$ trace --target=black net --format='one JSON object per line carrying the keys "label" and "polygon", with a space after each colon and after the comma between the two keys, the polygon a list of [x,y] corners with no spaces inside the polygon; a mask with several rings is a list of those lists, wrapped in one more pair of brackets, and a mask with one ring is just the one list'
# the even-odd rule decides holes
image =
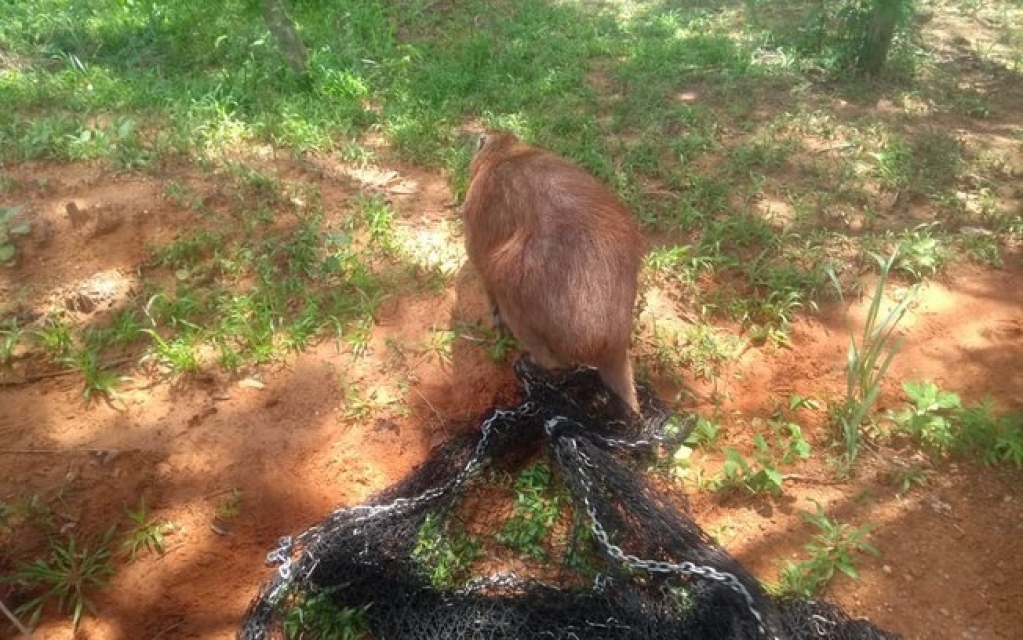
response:
{"label": "black net", "polygon": [[[641,390],[644,420],[630,419],[593,370],[578,370],[557,379],[547,378],[521,359],[515,368],[527,398],[515,408],[492,411],[474,435],[451,441],[400,483],[362,505],[337,510],[320,523],[293,538],[286,538],[267,558],[279,570],[251,606],[239,635],[243,640],[302,637],[302,620],[293,614],[314,597],[325,598],[338,616],[356,614],[368,637],[375,639],[680,639],[832,638],[861,640],[898,637],[859,620],[851,620],[836,607],[816,600],[769,597],[758,582],[697,526],[678,491],[661,491],[651,474],[642,473],[660,446],[682,442],[693,423],[678,415],[672,421],[652,395]],[[562,571],[556,583],[502,571],[461,581],[455,586],[441,586],[418,554],[424,526],[464,517],[460,510],[490,470],[527,457],[540,448],[567,489],[577,527],[581,527],[591,552],[587,570]],[[562,567],[579,568],[566,560]]]}

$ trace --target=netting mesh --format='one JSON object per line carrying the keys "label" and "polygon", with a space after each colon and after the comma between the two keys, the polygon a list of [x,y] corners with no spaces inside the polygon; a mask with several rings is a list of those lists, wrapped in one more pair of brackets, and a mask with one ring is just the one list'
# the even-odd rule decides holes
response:
{"label": "netting mesh", "polygon": [[[704,533],[689,514],[684,498],[661,490],[642,471],[659,446],[684,440],[693,422],[671,420],[674,429],[665,429],[669,416],[649,393],[641,392],[644,420],[630,419],[592,370],[579,370],[556,379],[548,378],[521,359],[515,369],[527,397],[518,407],[493,411],[474,435],[452,440],[400,483],[362,505],[340,509],[295,538],[285,538],[267,559],[279,569],[251,606],[238,637],[248,640],[296,636],[287,621],[297,602],[312,594],[325,594],[337,611],[359,610],[373,639],[626,639],[691,638],[695,639],[824,638],[863,640],[898,637],[860,620],[852,620],[831,604],[807,599],[770,597],[747,571]],[[551,584],[505,572],[475,578],[451,588],[437,587],[415,552],[424,522],[453,517],[471,484],[488,470],[539,445],[568,490],[578,525],[586,527],[598,569],[594,578]]]}

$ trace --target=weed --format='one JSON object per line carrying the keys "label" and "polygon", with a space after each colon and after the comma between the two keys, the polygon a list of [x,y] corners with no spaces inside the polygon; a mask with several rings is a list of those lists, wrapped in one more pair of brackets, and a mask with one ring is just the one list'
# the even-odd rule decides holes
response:
{"label": "weed", "polygon": [[[673,454],[668,464],[670,473],[675,477],[683,480],[700,472],[700,468],[694,467],[692,459],[695,448],[700,447],[710,449],[714,447],[720,435],[720,429],[717,423],[703,416],[697,416],[695,424],[687,438]],[[680,417],[672,416],[665,425],[666,433],[673,433],[682,427]],[[696,485],[705,484],[697,480]]]}
{"label": "weed", "polygon": [[348,607],[339,608],[333,598],[333,589],[326,589],[313,593],[308,593],[299,597],[296,602],[291,603],[283,624],[284,635],[287,640],[310,640],[314,639],[333,640],[365,640],[370,637],[365,615],[369,605],[359,608]]}
{"label": "weed", "polygon": [[995,410],[993,402],[987,398],[977,406],[965,408],[959,415],[961,426],[960,438],[963,450],[979,452],[986,464],[993,464],[1003,462],[1012,463],[1018,468],[1023,467],[1023,413],[1018,412],[999,415]]}
{"label": "weed", "polygon": [[519,348],[510,332],[496,329],[479,322],[471,325],[462,323],[456,325],[454,330],[457,337],[479,345],[483,348],[489,360],[494,363],[501,363],[506,362],[510,354]]}
{"label": "weed", "polygon": [[13,572],[0,580],[18,586],[34,596],[15,610],[19,616],[27,616],[28,626],[35,626],[48,605],[55,601],[59,615],[70,614],[76,628],[84,612],[97,613],[88,595],[92,590],[105,588],[114,572],[110,548],[115,530],[113,526],[101,536],[82,544],[72,533],[63,538],[51,537],[49,541],[49,556],[18,564]]}
{"label": "weed", "polygon": [[906,465],[900,466],[893,476],[894,483],[898,486],[898,490],[900,494],[907,494],[912,488],[926,486],[930,483],[930,478],[935,472],[915,465]]}
{"label": "weed", "polygon": [[554,525],[560,516],[564,497],[555,491],[551,469],[547,463],[540,460],[523,470],[515,481],[513,489],[516,495],[514,510],[512,515],[495,537],[497,541],[520,553],[540,559],[547,558],[547,552],[543,545],[550,535]]}
{"label": "weed", "polygon": [[656,247],[647,254],[645,261],[645,268],[651,271],[658,280],[665,283],[679,285],[687,289],[694,287],[700,273],[706,273],[712,270],[713,265],[707,258],[696,254],[691,246]]}
{"label": "weed", "polygon": [[96,349],[85,348],[66,358],[65,362],[82,374],[84,383],[83,394],[87,402],[102,396],[111,401],[118,401],[118,396],[116,389],[119,384],[128,379],[112,371],[101,363]]}
{"label": "weed", "polygon": [[107,347],[125,347],[137,341],[143,333],[143,325],[136,311],[130,307],[121,310],[113,318],[108,326],[101,328],[92,328],[85,333],[85,342],[86,348],[101,350]]}
{"label": "weed", "polygon": [[387,256],[396,253],[398,246],[393,227],[394,213],[384,198],[378,194],[368,197],[361,197],[356,199],[355,206],[359,210],[362,220],[369,232],[370,238],[369,246],[381,249]]}
{"label": "weed", "polygon": [[153,329],[142,329],[143,332],[151,337],[154,344],[154,352],[146,358],[154,358],[169,370],[173,374],[177,375],[197,372],[199,368],[199,361],[195,350],[196,334],[186,333],[166,339]]}
{"label": "weed", "polygon": [[666,326],[659,326],[655,323],[652,327],[651,336],[647,341],[647,347],[655,368],[659,372],[680,379],[681,371],[687,369],[699,377],[711,379],[717,376],[720,366],[741,351],[742,343],[740,339],[723,335],[707,324],[699,324],[691,325],[682,330]]}
{"label": "weed", "polygon": [[799,511],[801,518],[807,523],[816,527],[818,532],[805,547],[810,557],[798,563],[786,562],[779,575],[779,591],[806,597],[815,597],[825,589],[837,571],[845,574],[854,579],[858,579],[859,575],[855,567],[855,557],[865,552],[876,556],[880,554],[866,539],[873,527],[869,524],[856,528],[829,519],[820,504],[815,502],[816,512]]}
{"label": "weed", "polygon": [[241,506],[244,496],[242,490],[236,488],[231,491],[229,496],[218,504],[215,510],[215,517],[220,520],[231,520],[236,518],[241,515]]}
{"label": "weed", "polygon": [[428,573],[431,583],[435,588],[444,589],[452,588],[463,582],[468,575],[473,562],[483,555],[482,547],[458,525],[449,521],[443,522],[432,513],[427,515],[417,534],[416,543],[411,557]]}
{"label": "weed", "polygon": [[750,463],[738,450],[725,446],[724,451],[726,459],[720,476],[711,480],[706,483],[708,488],[715,491],[721,491],[739,489],[752,494],[764,493],[781,494],[783,486],[783,475],[776,467],[770,454],[770,448],[765,439],[759,433],[755,438],[756,453],[754,462]]}
{"label": "weed", "polygon": [[369,417],[376,408],[375,398],[371,395],[367,398],[360,388],[354,384],[344,384],[345,404],[345,417],[354,420],[364,420]]}
{"label": "weed", "polygon": [[1023,466],[1023,414],[1013,413],[999,414],[989,398],[974,406],[963,406],[960,397],[954,393],[942,390],[931,382],[905,382],[903,388],[911,405],[904,410],[891,413],[889,417],[899,433],[905,433],[934,453],[939,455],[977,453],[986,464],[1007,462],[1019,467]]}
{"label": "weed", "polygon": [[33,335],[45,352],[55,359],[60,359],[67,355],[73,346],[74,342],[71,332],[71,327],[59,315],[50,315],[47,319],[45,325],[33,331]]}
{"label": "weed", "polygon": [[784,448],[781,461],[786,464],[790,464],[800,461],[809,459],[812,452],[809,442],[805,439],[801,427],[793,422],[785,421],[777,423],[772,422],[772,428],[781,432],[781,437],[784,438]]}
{"label": "weed", "polygon": [[865,321],[862,335],[858,343],[855,336],[851,336],[846,361],[846,395],[841,403],[830,407],[831,422],[839,428],[845,448],[844,459],[846,465],[850,467],[858,455],[861,442],[861,428],[880,395],[882,381],[901,344],[901,339],[895,336],[895,329],[909,308],[916,294],[916,288],[910,289],[895,306],[882,316],[881,307],[890,272],[900,253],[896,251],[886,260],[874,255],[880,269],[880,274]]}
{"label": "weed", "polygon": [[11,318],[0,323],[0,364],[5,364],[9,363],[21,338],[24,331],[19,325],[16,318]]}
{"label": "weed", "polygon": [[30,222],[16,219],[22,208],[21,206],[7,207],[0,206],[0,263],[9,263],[15,260],[17,252],[15,241],[16,237],[28,235],[32,231]]}
{"label": "weed", "polygon": [[365,318],[354,323],[349,327],[349,331],[345,337],[345,341],[349,346],[351,353],[354,357],[361,357],[369,353],[369,345],[372,335],[373,322],[371,318]]}
{"label": "weed", "polygon": [[904,382],[903,389],[913,406],[894,416],[893,420],[931,450],[941,453],[950,451],[955,445],[954,419],[955,413],[962,410],[961,400],[957,394],[941,390],[931,382],[918,383]]}
{"label": "weed", "polygon": [[961,242],[963,248],[970,259],[977,263],[1001,269],[1004,263],[1000,243],[996,235],[978,230],[968,233],[964,231]]}
{"label": "weed", "polygon": [[149,519],[144,498],[137,509],[133,510],[126,507],[126,514],[132,523],[132,528],[128,533],[122,543],[122,548],[128,555],[130,560],[134,562],[142,550],[147,550],[152,553],[162,555],[166,549],[164,537],[176,530],[175,525],[171,522]]}
{"label": "weed", "polygon": [[950,260],[951,254],[939,238],[933,234],[934,223],[927,223],[906,231],[899,235],[896,240],[896,250],[898,257],[894,264],[895,269],[906,273],[919,281],[935,274]]}
{"label": "weed", "polygon": [[451,361],[451,351],[453,342],[456,336],[455,331],[439,329],[435,327],[430,328],[430,336],[425,347],[422,351],[424,355],[430,358],[435,358],[443,364],[450,365]]}

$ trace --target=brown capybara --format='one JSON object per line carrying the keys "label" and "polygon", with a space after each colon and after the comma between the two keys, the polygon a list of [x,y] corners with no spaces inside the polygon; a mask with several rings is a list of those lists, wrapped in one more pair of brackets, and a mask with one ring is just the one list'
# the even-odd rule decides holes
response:
{"label": "brown capybara", "polygon": [[604,383],[638,413],[638,404],[629,354],[638,276],[645,245],[632,214],[611,190],[581,168],[551,152],[529,146],[510,133],[498,132],[482,135],[470,167],[470,182],[463,209],[467,255],[485,286],[497,323],[503,323],[540,368],[551,370],[582,364],[596,367]]}

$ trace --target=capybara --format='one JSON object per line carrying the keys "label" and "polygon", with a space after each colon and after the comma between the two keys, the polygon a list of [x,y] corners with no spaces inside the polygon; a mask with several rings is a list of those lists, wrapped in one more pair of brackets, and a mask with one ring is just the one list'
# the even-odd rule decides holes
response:
{"label": "capybara", "polygon": [[613,192],[580,167],[555,154],[523,143],[512,133],[496,132],[482,135],[470,167],[470,181],[463,210],[467,255],[484,284],[497,324],[503,323],[540,368],[551,370],[583,364],[595,367],[606,385],[638,413],[638,404],[629,352],[632,331],[638,274],[644,254],[644,240],[630,211]]}

